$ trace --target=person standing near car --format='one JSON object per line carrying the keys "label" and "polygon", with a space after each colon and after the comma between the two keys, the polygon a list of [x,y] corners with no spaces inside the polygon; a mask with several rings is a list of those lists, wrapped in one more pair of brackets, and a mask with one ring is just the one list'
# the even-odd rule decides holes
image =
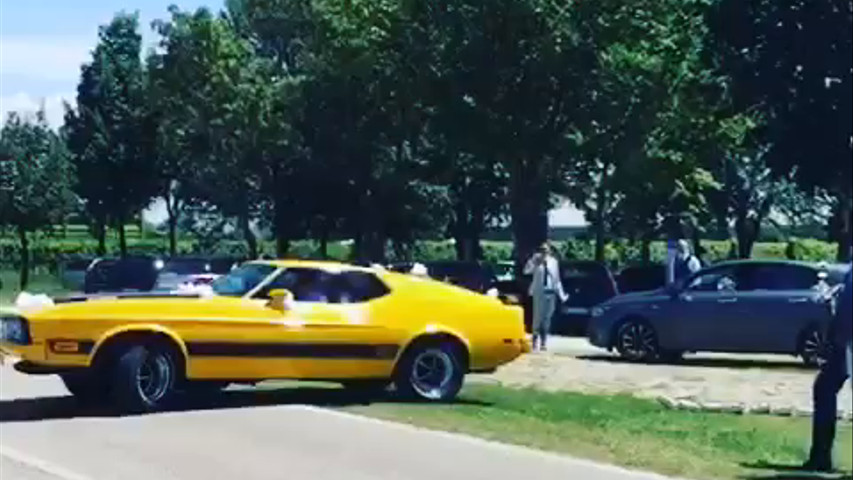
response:
{"label": "person standing near car", "polygon": [[851,375],[849,361],[850,350],[853,339],[853,298],[852,271],[848,270],[842,291],[840,292],[836,311],[828,333],[828,352],[827,357],[813,385],[813,405],[812,442],[809,457],[803,466],[807,470],[825,472],[832,471],[832,451],[836,431],[837,411],[837,395],[847,380]]}
{"label": "person standing near car", "polygon": [[528,292],[532,300],[533,307],[532,318],[532,344],[533,350],[547,350],[547,338],[550,331],[551,321],[559,302],[564,302],[567,298],[562,286],[559,271],[559,264],[552,252],[550,245],[546,242],[539,249],[527,262],[524,269],[525,275],[533,275]]}
{"label": "person standing near car", "polygon": [[703,267],[698,257],[693,254],[688,240],[680,239],[677,243],[677,254],[674,260],[673,273],[674,281],[677,283],[691,276]]}

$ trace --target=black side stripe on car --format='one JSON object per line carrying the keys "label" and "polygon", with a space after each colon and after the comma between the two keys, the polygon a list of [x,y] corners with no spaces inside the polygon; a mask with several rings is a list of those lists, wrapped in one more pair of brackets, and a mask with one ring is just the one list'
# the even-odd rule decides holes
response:
{"label": "black side stripe on car", "polygon": [[95,342],[91,340],[67,339],[51,339],[47,341],[50,352],[58,354],[89,354],[94,348]]}
{"label": "black side stripe on car", "polygon": [[220,342],[188,342],[186,345],[189,356],[208,357],[254,357],[277,358],[313,358],[336,359],[380,359],[387,360],[396,358],[400,346],[391,344],[354,344],[332,343],[252,343]]}

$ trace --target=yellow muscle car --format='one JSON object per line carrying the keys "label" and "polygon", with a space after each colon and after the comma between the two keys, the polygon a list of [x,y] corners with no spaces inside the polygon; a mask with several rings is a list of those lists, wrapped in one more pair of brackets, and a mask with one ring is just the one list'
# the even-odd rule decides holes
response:
{"label": "yellow muscle car", "polygon": [[336,263],[285,260],[248,262],[212,283],[209,292],[189,294],[142,294],[60,299],[45,308],[3,315],[0,324],[0,353],[20,358],[14,368],[28,374],[59,374],[70,392],[82,401],[110,401],[124,410],[145,411],[160,409],[185,392],[223,388],[230,383],[253,383],[267,379],[306,379],[335,381],[366,392],[393,386],[399,394],[423,401],[445,401],[455,398],[467,372],[488,372],[528,351],[521,308],[502,304],[499,300],[425,278]]}

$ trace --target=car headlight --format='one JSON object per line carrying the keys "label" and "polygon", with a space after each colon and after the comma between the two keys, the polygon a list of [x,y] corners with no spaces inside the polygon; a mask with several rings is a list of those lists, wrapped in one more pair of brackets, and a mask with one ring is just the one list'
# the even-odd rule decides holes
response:
{"label": "car headlight", "polygon": [[0,318],[0,340],[11,343],[21,345],[28,345],[31,339],[27,320],[22,317],[14,315],[5,315]]}

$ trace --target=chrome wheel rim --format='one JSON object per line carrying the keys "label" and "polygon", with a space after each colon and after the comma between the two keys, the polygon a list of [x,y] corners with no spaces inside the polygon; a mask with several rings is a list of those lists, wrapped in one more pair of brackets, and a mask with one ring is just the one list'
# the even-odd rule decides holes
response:
{"label": "chrome wheel rim", "polygon": [[442,397],[452,379],[455,367],[453,360],[449,354],[443,350],[436,348],[425,350],[417,355],[414,360],[410,380],[413,387],[418,394],[425,398],[434,400]]}
{"label": "chrome wheel rim", "polygon": [[645,359],[653,355],[656,349],[654,331],[648,326],[644,324],[631,322],[623,327],[620,332],[620,352],[626,357],[632,360],[640,360]]}
{"label": "chrome wheel rim", "polygon": [[162,399],[168,391],[173,381],[173,368],[172,363],[167,355],[156,353],[148,353],[141,365],[137,374],[137,389],[141,397],[146,401],[150,403],[155,403]]}
{"label": "chrome wheel rim", "polygon": [[824,352],[825,354],[825,343],[823,338],[819,331],[815,330],[806,336],[803,343],[802,356],[804,360],[808,363],[819,366],[825,363]]}

